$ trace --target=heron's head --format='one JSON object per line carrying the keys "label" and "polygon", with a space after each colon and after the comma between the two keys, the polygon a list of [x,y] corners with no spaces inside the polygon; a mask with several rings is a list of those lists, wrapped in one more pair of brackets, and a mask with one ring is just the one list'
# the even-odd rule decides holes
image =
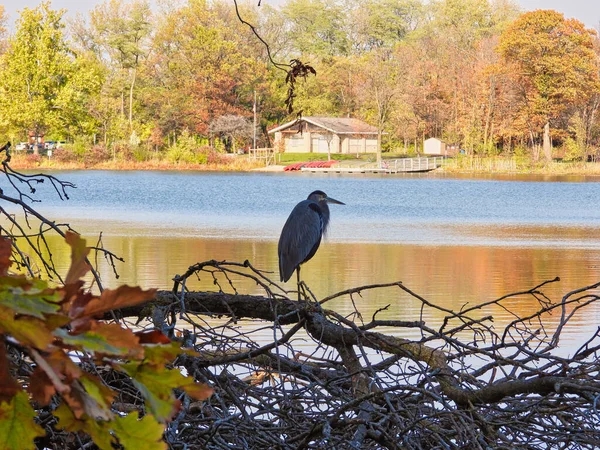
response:
{"label": "heron's head", "polygon": [[313,191],[308,197],[308,200],[311,200],[320,203],[325,202],[323,203],[328,203],[344,205],[346,204],[342,202],[327,196],[328,195],[324,192],[319,190],[315,190],[317,191]]}

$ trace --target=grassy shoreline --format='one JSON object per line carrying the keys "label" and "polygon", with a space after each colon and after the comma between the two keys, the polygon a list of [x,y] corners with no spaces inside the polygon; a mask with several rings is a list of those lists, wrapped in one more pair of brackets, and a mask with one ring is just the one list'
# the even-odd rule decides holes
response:
{"label": "grassy shoreline", "polygon": [[[91,164],[87,164],[83,162],[63,162],[43,157],[35,159],[31,158],[26,155],[12,154],[11,167],[16,170],[113,170],[117,171],[138,170],[171,171],[205,171],[209,172],[220,171],[242,172],[259,171],[282,171],[284,166],[294,162],[305,161],[326,160],[328,155],[304,154],[297,154],[285,155],[278,164],[265,167],[264,162],[254,161],[246,157],[231,158],[230,162],[207,164],[175,163],[164,160],[133,161],[117,159]],[[450,159],[439,169],[435,173],[486,175],[510,175],[514,174],[558,176],[600,176],[600,162],[588,162],[574,161],[570,162],[554,161],[547,163],[535,163],[525,158],[481,157],[463,157],[455,159]],[[358,164],[372,160],[374,155],[361,155],[363,158],[353,158]],[[336,158],[340,155],[331,155],[336,159],[341,159],[343,163],[350,162],[350,158]],[[384,155],[384,159],[397,159],[398,155]]]}

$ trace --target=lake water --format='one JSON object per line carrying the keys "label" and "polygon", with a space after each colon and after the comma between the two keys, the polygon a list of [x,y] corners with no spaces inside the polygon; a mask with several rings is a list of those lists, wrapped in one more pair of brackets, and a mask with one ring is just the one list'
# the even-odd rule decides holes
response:
{"label": "lake water", "polygon": [[[93,243],[102,230],[106,247],[127,261],[118,267],[122,278],[116,281],[107,264],[99,262],[106,286],[113,287],[123,283],[170,289],[173,277],[197,262],[211,259],[239,261],[250,260],[256,268],[273,271],[277,280],[277,240],[282,227],[293,206],[317,188],[346,203],[345,207],[332,204],[330,233],[315,257],[303,267],[302,276],[318,298],[349,288],[374,283],[400,281],[430,301],[454,309],[529,288],[560,275],[562,281],[546,289],[554,301],[570,290],[600,281],[600,184],[594,179],[544,179],[539,177],[463,178],[432,174],[410,175],[339,175],[251,173],[137,172],[84,171],[54,173],[60,178],[77,184],[66,203],[57,199],[50,185],[37,190],[42,203],[34,204],[40,212],[58,222],[68,222]],[[418,319],[421,304],[398,289],[387,289],[348,299],[332,302],[329,307],[348,315],[356,305],[367,321],[380,307],[391,305],[382,317],[409,320]],[[575,343],[595,329],[600,320],[600,307],[592,307],[584,317],[577,317],[565,337]],[[529,314],[539,307],[532,298],[515,298],[514,307],[519,314]],[[496,314],[498,326],[512,319],[502,309],[481,312]],[[60,267],[68,267],[68,251],[56,253]],[[208,290],[209,280],[190,287]],[[248,283],[244,289],[253,294],[257,289]],[[425,317],[434,324],[438,317]],[[286,284],[293,290],[294,281]]]}

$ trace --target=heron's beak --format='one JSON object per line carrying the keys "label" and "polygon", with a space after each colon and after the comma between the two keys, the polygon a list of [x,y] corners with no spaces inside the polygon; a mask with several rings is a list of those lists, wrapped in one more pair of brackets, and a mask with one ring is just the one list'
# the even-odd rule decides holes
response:
{"label": "heron's beak", "polygon": [[324,200],[328,203],[343,205],[345,205],[346,204],[342,202],[337,200],[330,197],[326,197]]}

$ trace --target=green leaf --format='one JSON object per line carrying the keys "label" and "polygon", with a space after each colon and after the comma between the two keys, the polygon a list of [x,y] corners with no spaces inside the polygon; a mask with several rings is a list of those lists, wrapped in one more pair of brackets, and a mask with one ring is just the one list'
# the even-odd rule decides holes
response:
{"label": "green leaf", "polygon": [[5,402],[0,403],[0,450],[18,450],[35,449],[34,439],[45,434],[44,430],[37,424],[33,420],[36,414],[34,410],[30,405],[28,395],[24,392],[18,392],[9,403]]}
{"label": "green leaf", "polygon": [[[58,293],[50,295],[46,292],[42,292],[36,289],[30,289],[26,291],[21,288],[15,288],[13,289],[0,291],[0,303],[19,314],[27,315],[43,319],[46,314],[52,314],[57,312],[61,307],[55,303],[60,297]],[[47,302],[51,298],[55,302]]]}
{"label": "green leaf", "polygon": [[112,423],[112,428],[116,435],[121,445],[127,450],[163,450],[167,448],[167,444],[161,439],[164,431],[164,425],[160,424],[152,415],[147,415],[140,419],[137,418],[137,413],[132,413],[123,417],[117,417]]}

